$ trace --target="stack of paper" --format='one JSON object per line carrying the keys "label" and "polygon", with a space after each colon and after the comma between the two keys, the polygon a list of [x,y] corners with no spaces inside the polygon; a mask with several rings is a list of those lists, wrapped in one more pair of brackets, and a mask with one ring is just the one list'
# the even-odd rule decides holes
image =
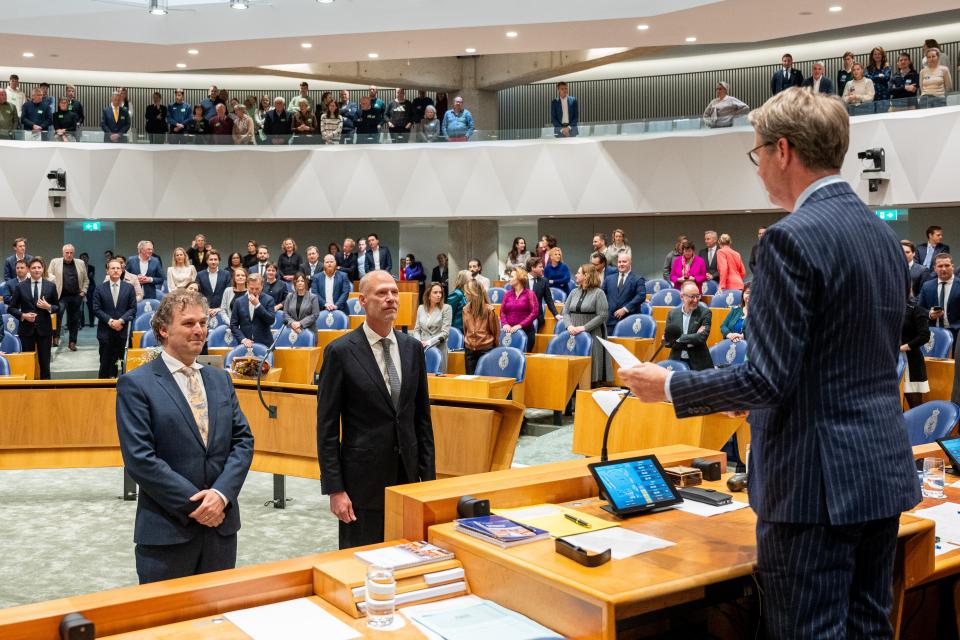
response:
{"label": "stack of paper", "polygon": [[562,640],[563,637],[523,615],[492,602],[475,596],[467,596],[444,601],[409,607],[402,610],[403,614],[410,620],[431,640],[489,640],[493,637],[497,640]]}
{"label": "stack of paper", "polygon": [[235,611],[224,614],[226,618],[254,640],[310,640],[321,637],[325,640],[349,640],[363,635],[306,598],[293,600]]}
{"label": "stack of paper", "polygon": [[935,555],[946,553],[960,548],[960,504],[946,502],[934,507],[918,510],[910,514],[918,517],[933,520],[935,524],[935,533],[939,540],[936,546]]}
{"label": "stack of paper", "polygon": [[610,549],[612,559],[619,560],[646,552],[673,546],[674,542],[639,533],[632,530],[617,527],[571,536],[566,536],[566,540],[588,551],[595,553],[601,553],[606,550]]}

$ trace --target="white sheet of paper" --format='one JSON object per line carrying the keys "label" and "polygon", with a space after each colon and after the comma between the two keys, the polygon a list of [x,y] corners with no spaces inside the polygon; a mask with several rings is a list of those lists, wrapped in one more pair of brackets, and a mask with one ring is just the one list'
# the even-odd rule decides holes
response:
{"label": "white sheet of paper", "polygon": [[592,397],[604,413],[608,417],[623,397],[623,393],[610,390],[600,390],[592,393]]}
{"label": "white sheet of paper", "polygon": [[511,510],[510,517],[520,520],[529,520],[529,519],[555,515],[561,511],[558,507],[550,505],[543,505],[524,509]]}
{"label": "white sheet of paper", "polygon": [[235,611],[224,614],[226,618],[254,640],[311,640],[321,637],[325,640],[346,640],[361,637],[361,634],[306,598],[301,598],[283,602]]}
{"label": "white sheet of paper", "polygon": [[479,377],[478,375],[470,375],[463,374],[456,376],[456,379],[470,380],[475,379]]}
{"label": "white sheet of paper", "polygon": [[918,510],[910,514],[919,517],[934,520],[936,536],[941,539],[941,546],[946,546],[942,543],[954,543],[960,546],[960,505],[950,502],[945,502],[937,506]]}
{"label": "white sheet of paper", "polygon": [[673,546],[674,542],[639,533],[635,531],[618,527],[605,529],[566,537],[564,539],[589,551],[597,553],[610,549],[612,559],[619,560],[650,551]]}
{"label": "white sheet of paper", "polygon": [[642,362],[624,346],[620,344],[611,342],[607,340],[598,337],[596,338],[621,368],[628,368],[639,364]]}
{"label": "white sheet of paper", "polygon": [[960,481],[956,481],[946,486],[953,488],[960,488]]}
{"label": "white sheet of paper", "polygon": [[688,500],[683,500],[685,501],[675,506],[676,509],[686,512],[705,517],[713,516],[749,507],[747,502],[739,502],[735,501],[729,504],[720,506],[714,506],[704,503]]}

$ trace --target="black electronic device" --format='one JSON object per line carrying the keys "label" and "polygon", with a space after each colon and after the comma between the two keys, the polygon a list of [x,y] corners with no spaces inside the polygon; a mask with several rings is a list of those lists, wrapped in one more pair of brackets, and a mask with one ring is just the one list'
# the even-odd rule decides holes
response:
{"label": "black electronic device", "polygon": [[682,502],[682,498],[666,476],[663,467],[653,454],[606,462],[590,463],[588,467],[595,480],[602,495],[606,496],[608,503],[603,509],[619,517],[627,517],[653,512]]}
{"label": "black electronic device", "polygon": [[735,473],[727,479],[727,486],[730,491],[734,492],[738,492],[746,490],[748,486],[748,473]]}
{"label": "black electronic device", "polygon": [[712,489],[699,487],[683,487],[676,490],[684,499],[719,507],[732,503],[732,496]]}
{"label": "black electronic device", "polygon": [[[960,437],[948,438],[938,439],[937,442],[946,455],[953,468],[952,474],[960,475]],[[922,469],[922,460],[918,460],[918,469]]]}
{"label": "black electronic device", "polygon": [[595,554],[591,554],[586,550],[571,542],[563,538],[556,538],[555,543],[555,550],[562,555],[586,567],[593,567],[600,566],[608,562],[611,558],[611,550],[607,549],[600,553]]}
{"label": "black electronic device", "polygon": [[722,474],[721,466],[720,462],[707,460],[701,458],[697,458],[692,461],[691,466],[696,469],[700,470],[702,474],[703,480],[710,481],[720,481]]}
{"label": "black electronic device", "polygon": [[65,615],[61,620],[59,627],[59,636],[61,640],[95,640],[95,625],[89,620],[79,613],[71,613]]}
{"label": "black electronic device", "polygon": [[473,518],[487,516],[491,515],[490,506],[490,501],[487,499],[477,499],[468,495],[459,498],[457,506],[458,514],[460,518]]}
{"label": "black electronic device", "polygon": [[931,311],[940,312],[944,311],[943,310],[943,307],[938,305],[931,307]]}

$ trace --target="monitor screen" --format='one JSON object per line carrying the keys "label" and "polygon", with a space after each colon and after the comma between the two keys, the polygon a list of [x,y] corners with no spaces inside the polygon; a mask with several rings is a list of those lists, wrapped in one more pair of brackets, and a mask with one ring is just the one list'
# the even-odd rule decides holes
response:
{"label": "monitor screen", "polygon": [[681,500],[673,486],[664,475],[662,468],[654,456],[642,456],[642,457],[594,465],[590,466],[598,482],[604,490],[612,507],[617,511],[632,511],[674,504]]}
{"label": "monitor screen", "polygon": [[944,439],[937,440],[938,443],[947,455],[952,465],[957,468],[960,461],[960,437]]}

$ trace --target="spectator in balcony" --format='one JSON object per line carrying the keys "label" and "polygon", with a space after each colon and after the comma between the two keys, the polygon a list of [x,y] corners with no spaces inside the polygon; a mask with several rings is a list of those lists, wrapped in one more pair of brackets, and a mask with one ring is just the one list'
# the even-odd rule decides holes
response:
{"label": "spectator in balcony", "polygon": [[243,145],[250,145],[254,144],[255,123],[249,115],[245,104],[238,104],[235,108],[235,116],[233,132],[233,140],[234,144]]}
{"label": "spectator in balcony", "polygon": [[299,109],[293,113],[291,127],[294,134],[293,144],[316,144],[316,135],[318,127],[318,123],[316,115],[309,110],[309,103],[306,101],[299,101]]}
{"label": "spectator in balcony", "polygon": [[853,65],[853,79],[847,82],[844,92],[843,100],[851,109],[851,113],[857,114],[866,112],[861,105],[870,104],[874,99],[875,93],[873,82],[865,76],[864,67],[858,62]]}
{"label": "spectator in balcony", "polygon": [[578,136],[579,108],[577,99],[569,94],[568,84],[562,81],[556,85],[558,96],[551,101],[551,120],[554,127],[555,137],[573,137]]}
{"label": "spectator in balcony", "polygon": [[121,104],[127,111],[128,116],[131,123],[133,122],[133,116],[134,110],[132,102],[129,100],[127,88],[122,86],[116,88],[116,90],[120,95]]}
{"label": "spectator in balcony", "polygon": [[920,108],[938,107],[946,105],[946,94],[954,90],[950,69],[940,62],[942,56],[940,50],[936,48],[931,48],[926,51],[926,64],[920,75],[920,83],[921,91]]}
{"label": "spectator in balcony", "polygon": [[386,122],[392,143],[404,143],[409,141],[409,136],[413,126],[413,105],[405,96],[405,90],[399,87],[396,91],[396,97],[386,109]]}
{"label": "spectator in balcony", "polygon": [[871,52],[869,62],[864,75],[873,82],[874,88],[874,107],[875,112],[886,112],[889,107],[891,69],[888,63],[885,51],[882,47],[874,47]]}
{"label": "spectator in balcony", "polygon": [[341,144],[353,144],[358,121],[360,117],[360,108],[358,104],[350,100],[349,90],[344,89],[340,91],[340,100],[337,104],[338,108],[338,112],[342,119],[342,130],[340,138]]}
{"label": "spectator in balcony", "polygon": [[[939,53],[939,64],[948,68],[948,69],[952,69],[949,57],[944,51],[943,48],[936,39],[926,39],[922,48],[922,68],[927,68],[928,64],[927,51],[931,49],[936,49]],[[935,64],[933,68],[937,68]]]}
{"label": "spectator in balcony", "polygon": [[0,87],[0,138],[8,139],[12,139],[15,130],[20,128],[19,116],[16,105],[8,101],[8,92],[4,89]]}
{"label": "spectator in balcony", "polygon": [[204,117],[204,107],[201,105],[194,105],[193,110],[193,116],[186,126],[186,133],[190,136],[189,141],[194,144],[208,144],[211,128],[208,122]]}
{"label": "spectator in balcony", "polygon": [[79,124],[77,114],[69,110],[69,100],[64,96],[59,99],[58,104],[58,109],[54,114],[52,119],[55,139],[61,142],[75,142],[77,139],[77,130]]}
{"label": "spectator in balcony", "polygon": [[812,76],[804,80],[803,86],[812,90],[812,91],[831,95],[833,94],[833,84],[831,80],[825,76],[825,68],[823,62],[819,61],[812,64]]}
{"label": "spectator in balcony", "polygon": [[308,112],[316,112],[316,106],[312,98],[310,97],[308,83],[304,81],[299,84],[299,94],[291,99],[289,106],[291,111],[295,114],[301,111],[300,106],[302,103],[306,103]]}
{"label": "spectator in balcony", "polygon": [[238,117],[237,114],[237,108],[240,104],[236,98],[231,98],[227,107],[227,114],[230,119],[233,120],[235,126]]}
{"label": "spectator in balcony", "polygon": [[571,276],[569,268],[563,261],[563,255],[561,249],[555,246],[549,252],[549,261],[545,263],[544,270],[544,276],[547,280],[549,286],[557,288],[567,293],[570,291],[570,280]]}
{"label": "spectator in balcony", "polygon": [[378,88],[372,84],[369,88],[368,96],[371,103],[371,108],[379,111],[382,119],[385,109],[385,105],[382,99],[378,98]]}
{"label": "spectator in balcony", "polygon": [[224,89],[220,89],[216,98],[215,102],[219,104],[223,104],[226,106],[229,104],[230,98],[228,90]]}
{"label": "spectator in balcony", "polygon": [[793,67],[793,58],[791,54],[787,53],[782,56],[782,67],[775,71],[771,79],[771,93],[775,95],[784,90],[791,87],[800,87],[803,83],[803,77],[801,72]]}
{"label": "spectator in balcony", "polygon": [[292,282],[294,275],[302,270],[303,263],[303,259],[297,252],[297,247],[296,243],[293,239],[288,237],[281,243],[281,253],[277,261],[277,265],[280,275],[284,281]]}
{"label": "spectator in balcony", "polygon": [[326,110],[322,115],[320,119],[320,134],[324,144],[339,144],[343,134],[345,123],[345,119],[339,114],[339,107],[336,101],[331,100],[326,103]]}
{"label": "spectator in balcony", "polygon": [[703,258],[696,254],[695,245],[684,237],[683,241],[679,244],[680,254],[673,259],[669,278],[675,289],[682,290],[682,285],[687,282],[692,282],[697,285],[698,290],[702,290],[702,284],[707,279],[706,264]]}
{"label": "spectator in balcony", "polygon": [[85,121],[85,117],[82,104],[76,99],[76,87],[72,84],[66,84],[66,96],[68,100],[68,109],[77,115],[78,126],[82,127]]}
{"label": "spectator in balcony", "polygon": [[743,290],[744,286],[745,269],[740,254],[732,248],[732,241],[729,234],[724,233],[719,236],[719,249],[717,253],[717,264],[719,275],[719,290],[725,291],[730,290]]}
{"label": "spectator in balcony", "polygon": [[257,97],[254,95],[248,95],[245,99],[243,103],[247,110],[247,114],[252,116],[255,112],[257,108]]}
{"label": "spectator in balcony", "polygon": [[11,74],[6,88],[8,101],[17,109],[17,117],[20,118],[22,114],[22,107],[27,103],[27,97],[23,91],[19,87],[19,76],[16,74]]}
{"label": "spectator in balcony", "polygon": [[442,119],[449,107],[448,99],[448,95],[446,92],[438,91],[435,98],[435,106],[437,110],[438,118]]}
{"label": "spectator in balcony", "polygon": [[382,120],[381,112],[372,107],[371,99],[367,96],[363,96],[360,100],[360,114],[356,125],[357,141],[358,144],[375,144],[379,142],[379,133]]}
{"label": "spectator in balcony", "polygon": [[215,108],[216,110],[216,116],[208,122],[209,124],[214,144],[233,144],[233,134],[234,121],[227,115],[227,106],[223,103],[218,103]]}
{"label": "spectator in balcony", "polygon": [[855,58],[853,53],[848,51],[843,54],[841,67],[838,71],[837,80],[837,95],[842,96],[844,95],[845,87],[848,82],[853,79],[853,66],[855,62]]}
{"label": "spectator in balcony", "polygon": [[104,133],[104,142],[119,143],[126,142],[126,136],[130,129],[131,124],[129,112],[122,104],[122,98],[120,93],[114,92],[111,98],[111,104],[103,109],[101,120],[101,128]]}
{"label": "spectator in balcony", "polygon": [[422,90],[418,90],[418,96],[412,102],[413,110],[412,121],[416,127],[424,118],[426,113],[426,107],[434,105],[434,101],[427,96],[427,91],[420,89]]}
{"label": "spectator in balcony", "polygon": [[266,140],[269,144],[280,145],[288,143],[292,128],[291,123],[291,117],[285,107],[285,100],[279,96],[274,99],[274,108],[266,113],[264,121],[263,132]]}
{"label": "spectator in balcony", "polygon": [[455,142],[464,142],[469,140],[472,136],[474,132],[474,121],[471,113],[463,107],[463,97],[457,96],[454,100],[454,107],[446,112],[442,124],[442,133],[448,141]]}
{"label": "spectator in balcony", "polygon": [[52,123],[52,118],[50,113],[43,107],[42,100],[42,91],[38,88],[34,88],[31,92],[31,100],[27,102],[22,106],[21,113],[21,126],[26,131],[31,132],[42,139],[46,138],[51,129]]}
{"label": "spectator in balcony", "polygon": [[318,115],[326,112],[328,103],[335,100],[331,91],[323,91],[319,103],[315,111]]}
{"label": "spectator in balcony", "polygon": [[901,52],[898,57],[896,72],[891,76],[890,87],[890,95],[892,102],[891,110],[911,109],[916,108],[920,83],[919,77],[908,52]]}
{"label": "spectator in balcony", "polygon": [[183,89],[175,89],[175,102],[169,105],[167,109],[167,120],[169,136],[168,141],[175,144],[182,144],[184,140],[183,135],[187,133],[187,127],[193,112],[191,105],[184,100],[185,93]]}
{"label": "spectator in balcony", "polygon": [[162,94],[157,91],[152,94],[153,103],[145,109],[145,130],[147,133],[150,144],[161,144],[165,142],[166,134],[168,130],[168,114],[167,107],[162,104]]}
{"label": "spectator in balcony", "polygon": [[253,113],[253,117],[255,126],[255,139],[258,144],[262,143],[264,139],[263,129],[267,114],[271,109],[269,97],[266,95],[262,95],[257,106]]}
{"label": "spectator in balcony", "polygon": [[732,127],[734,118],[746,114],[750,111],[750,107],[739,99],[729,95],[729,84],[724,81],[719,81],[716,86],[716,96],[707,106],[703,114],[704,124],[710,128]]}
{"label": "spectator in balcony", "polygon": [[50,113],[51,117],[56,110],[56,106],[53,97],[49,95],[50,84],[46,82],[41,82],[38,86],[41,91],[42,97],[42,106]]}

